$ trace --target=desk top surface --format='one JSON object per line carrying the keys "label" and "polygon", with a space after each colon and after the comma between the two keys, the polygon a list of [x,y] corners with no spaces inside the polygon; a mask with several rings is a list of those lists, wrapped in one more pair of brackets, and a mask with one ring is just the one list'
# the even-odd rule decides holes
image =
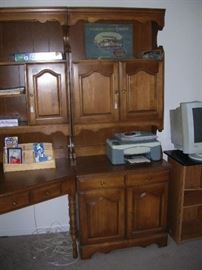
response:
{"label": "desk top surface", "polygon": [[0,196],[3,195],[15,192],[32,189],[42,186],[49,185],[57,182],[64,181],[69,182],[69,185],[75,185],[76,176],[102,174],[125,174],[127,171],[127,174],[133,173],[138,171],[144,169],[144,171],[149,170],[156,170],[168,168],[168,164],[164,161],[153,162],[149,163],[130,165],[125,164],[123,165],[112,165],[105,155],[100,156],[82,157],[77,158],[75,166],[71,166],[68,159],[56,159],[56,168],[36,170],[23,171],[19,172],[8,172],[4,173],[2,163],[0,166]]}
{"label": "desk top surface", "polygon": [[57,159],[56,162],[56,168],[46,169],[33,170],[16,172],[8,172],[4,173],[3,170],[3,166],[4,165],[0,164],[0,195],[7,193],[15,192],[21,190],[31,189],[31,188],[45,185],[60,181],[66,181],[73,182],[75,176],[74,167],[71,167],[69,163],[68,159]]}
{"label": "desk top surface", "polygon": [[193,160],[191,158],[190,159],[188,155],[183,153],[182,151],[178,150],[167,150],[169,151],[165,151],[163,152],[171,158],[178,162],[184,166],[185,166],[202,165],[202,162]]}
{"label": "desk top surface", "polygon": [[108,173],[113,174],[128,174],[136,172],[143,169],[146,170],[154,169],[160,170],[158,169],[163,168],[164,169],[169,167],[169,166],[164,160],[156,161],[149,163],[130,164],[116,165],[112,165],[112,164],[109,160],[106,155],[99,155],[101,156],[82,157],[78,158],[78,160],[76,164],[76,175],[78,176],[87,175]]}

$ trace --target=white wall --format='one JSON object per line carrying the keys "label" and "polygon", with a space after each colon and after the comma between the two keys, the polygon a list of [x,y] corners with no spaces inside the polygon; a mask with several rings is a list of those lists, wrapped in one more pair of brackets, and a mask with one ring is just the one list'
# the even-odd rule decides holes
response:
{"label": "white wall", "polygon": [[[96,0],[98,1],[90,0],[65,0],[30,0],[0,0],[0,7],[35,6],[100,6],[107,7],[111,6],[122,7],[131,7],[166,8],[165,25],[163,31],[159,32],[158,41],[158,45],[163,45],[165,52],[165,110],[164,131],[159,134],[159,138],[162,142],[163,150],[173,148],[170,141],[169,109],[176,107],[180,102],[185,101],[200,99],[202,100],[202,12],[202,0],[137,0],[139,1],[131,0]],[[68,217],[67,219],[68,208],[66,196],[63,197],[52,200],[6,214],[0,216],[0,235],[9,235],[30,234],[35,231],[36,227],[46,229],[58,224],[62,225],[64,229],[68,229]]]}

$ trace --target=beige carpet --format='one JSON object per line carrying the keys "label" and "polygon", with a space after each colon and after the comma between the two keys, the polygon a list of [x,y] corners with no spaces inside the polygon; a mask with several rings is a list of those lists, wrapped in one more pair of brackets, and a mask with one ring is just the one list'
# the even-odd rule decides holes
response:
{"label": "beige carpet", "polygon": [[68,235],[64,233],[61,234],[23,236],[13,237],[4,237],[0,238],[0,270],[51,270],[55,269],[82,270],[151,270],[202,270],[202,240],[191,241],[178,245],[170,238],[169,239],[167,247],[160,248],[156,245],[151,245],[145,248],[138,247],[116,250],[106,254],[96,254],[89,260],[72,259],[71,252],[71,243]]}

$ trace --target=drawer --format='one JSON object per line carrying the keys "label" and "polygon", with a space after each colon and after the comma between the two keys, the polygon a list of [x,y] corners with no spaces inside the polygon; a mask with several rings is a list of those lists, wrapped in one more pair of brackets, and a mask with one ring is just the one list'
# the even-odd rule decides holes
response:
{"label": "drawer", "polygon": [[78,190],[101,189],[99,188],[111,188],[124,187],[124,176],[118,175],[96,175],[92,176],[86,176],[78,177],[77,180],[77,186]]}
{"label": "drawer", "polygon": [[62,194],[72,194],[76,192],[75,181],[75,179],[70,179],[68,180],[67,180],[61,183],[61,190]]}
{"label": "drawer", "polygon": [[163,171],[151,172],[144,172],[133,174],[131,174],[127,175],[126,180],[126,185],[128,186],[139,185],[153,183],[164,182],[169,180],[169,171],[167,170]]}
{"label": "drawer", "polygon": [[22,207],[26,206],[30,204],[29,199],[29,192],[27,191],[28,192],[23,192],[16,194],[0,198],[0,213],[8,212]]}
{"label": "drawer", "polygon": [[31,192],[31,202],[34,203],[39,202],[45,200],[46,200],[59,196],[61,193],[60,188],[60,184],[58,183],[56,184],[52,184],[48,186],[38,188],[32,191]]}

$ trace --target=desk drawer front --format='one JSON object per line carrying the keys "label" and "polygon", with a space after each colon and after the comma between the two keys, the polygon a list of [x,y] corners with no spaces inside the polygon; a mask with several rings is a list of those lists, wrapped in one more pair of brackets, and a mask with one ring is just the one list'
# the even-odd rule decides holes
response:
{"label": "desk drawer front", "polygon": [[112,176],[106,175],[101,175],[103,176],[97,175],[93,175],[95,176],[83,176],[78,178],[78,189],[81,190],[97,189],[104,188],[109,188],[124,187],[124,176],[118,175],[110,175]]}
{"label": "desk drawer front", "polygon": [[72,180],[67,180],[61,183],[61,190],[62,194],[73,194],[75,191],[75,179],[70,179]]}
{"label": "desk drawer front", "polygon": [[29,194],[28,192],[24,192],[22,193],[16,194],[1,198],[0,199],[0,213],[8,212],[25,206],[29,205]]}
{"label": "desk drawer front", "polygon": [[31,199],[32,203],[40,202],[41,201],[50,199],[60,195],[60,184],[53,184],[47,187],[46,186],[44,187],[39,188],[32,191],[31,192]]}
{"label": "desk drawer front", "polygon": [[155,172],[140,173],[136,174],[127,175],[126,181],[126,185],[128,186],[139,185],[152,183],[163,182],[168,181],[169,177],[169,173],[166,169],[165,171]]}

